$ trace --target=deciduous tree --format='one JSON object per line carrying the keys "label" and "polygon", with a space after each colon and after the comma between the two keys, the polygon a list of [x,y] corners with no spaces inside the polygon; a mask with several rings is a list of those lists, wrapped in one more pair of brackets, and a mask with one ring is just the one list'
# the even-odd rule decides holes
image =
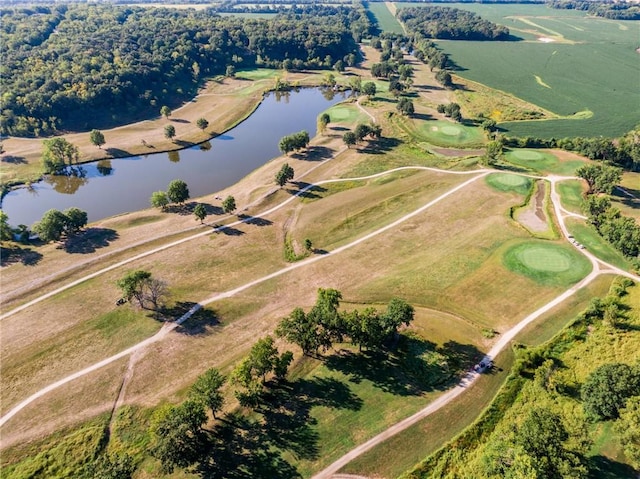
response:
{"label": "deciduous tree", "polygon": [[104,134],[100,131],[96,129],[93,129],[90,133],[90,141],[91,143],[99,148],[101,148],[101,146],[105,144],[105,139]]}
{"label": "deciduous tree", "polygon": [[172,112],[170,108],[168,106],[164,105],[163,104],[160,111],[161,115],[168,119],[171,116]]}
{"label": "deciduous tree", "polygon": [[229,214],[236,210],[236,204],[235,199],[233,196],[229,195],[223,200],[222,207],[225,214]]}
{"label": "deciduous tree", "polygon": [[166,125],[164,128],[164,134],[165,138],[169,139],[173,139],[176,135],[176,131],[174,126],[172,125]]}
{"label": "deciduous tree", "polygon": [[591,373],[581,388],[581,396],[586,414],[593,419],[599,420],[614,419],[618,417],[620,409],[624,408],[628,398],[638,394],[640,390],[640,368],[620,363],[610,363],[599,367]]}
{"label": "deciduous tree", "polygon": [[196,122],[197,127],[204,131],[209,126],[209,122],[204,118],[199,118]]}
{"label": "deciduous tree", "polygon": [[189,190],[187,184],[182,180],[177,179],[171,181],[168,186],[167,192],[167,196],[170,201],[181,204],[190,198]]}
{"label": "deciduous tree", "polygon": [[201,224],[208,214],[205,205],[199,203],[195,206],[194,211],[194,216],[197,218],[195,219],[200,220]]}
{"label": "deciduous tree", "polygon": [[45,174],[46,173],[56,174],[61,172],[65,166],[70,165],[77,162],[79,158],[79,151],[77,147],[69,142],[65,139],[60,137],[56,137],[48,140],[43,140],[43,151],[42,162]]}
{"label": "deciduous tree", "polygon": [[63,213],[55,209],[51,209],[44,213],[44,214],[40,221],[35,224],[32,229],[43,242],[57,241],[61,238],[62,234],[65,230],[67,219]]}
{"label": "deciduous tree", "polygon": [[357,138],[354,132],[350,131],[348,131],[343,134],[343,140],[344,142],[347,146],[349,148],[357,143]]}
{"label": "deciduous tree", "polygon": [[201,375],[197,379],[190,389],[190,397],[200,402],[206,407],[211,410],[213,417],[216,418],[216,414],[222,407],[224,403],[224,396],[221,391],[221,389],[227,379],[217,369],[211,368]]}
{"label": "deciduous tree", "polygon": [[169,200],[165,191],[157,191],[152,193],[150,200],[151,205],[160,209],[164,210],[169,203]]}

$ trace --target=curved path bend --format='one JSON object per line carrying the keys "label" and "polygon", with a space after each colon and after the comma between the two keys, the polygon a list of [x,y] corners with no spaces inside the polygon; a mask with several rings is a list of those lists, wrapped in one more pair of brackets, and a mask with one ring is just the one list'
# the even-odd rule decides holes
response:
{"label": "curved path bend", "polygon": [[[361,177],[324,180],[307,186],[279,204],[262,213],[261,216],[265,216],[281,208],[313,188],[320,185],[350,181],[363,181],[379,177],[402,170],[427,170],[460,175],[467,175],[474,174],[475,176],[452,188],[426,204],[383,227],[323,255],[316,256],[293,264],[231,290],[211,296],[195,305],[186,313],[174,322],[165,324],[155,335],[112,356],[68,376],[36,392],[15,406],[0,418],[0,427],[28,405],[52,391],[72,381],[99,369],[109,364],[165,338],[167,334],[183,323],[202,307],[219,300],[233,296],[249,288],[292,271],[340,253],[395,227],[407,220],[417,215],[480,178],[488,174],[492,170],[478,170],[463,172],[452,172],[427,167],[417,166],[415,167],[400,167],[376,174]],[[136,259],[146,256],[152,252],[146,252],[87,276],[39,297],[29,303],[13,310],[5,315],[13,314],[25,308],[78,284]],[[208,230],[191,237],[183,239],[153,250],[158,252],[197,237],[212,233]],[[250,220],[255,216],[213,229],[214,233]]]}
{"label": "curved path bend", "polygon": [[[461,394],[481,376],[479,372],[471,371],[466,374],[457,385],[422,409],[411,416],[391,426],[381,433],[353,449],[323,470],[314,475],[312,479],[337,479],[348,476],[337,473],[351,461],[384,441],[444,407]],[[592,272],[582,280],[543,306],[526,317],[500,336],[499,340],[484,357],[483,361],[493,361],[501,351],[505,349],[518,333],[539,317],[560,304],[592,281],[601,274],[618,274],[629,278],[637,282],[640,281],[639,277],[603,261],[599,259],[589,251],[580,248],[572,243],[575,248],[589,259],[592,264]],[[551,198],[555,214],[565,239],[569,240],[569,234],[564,221],[566,216],[582,216],[566,211],[561,205],[560,198],[556,188],[556,183],[570,177],[549,176],[551,177],[535,177],[551,181]]]}

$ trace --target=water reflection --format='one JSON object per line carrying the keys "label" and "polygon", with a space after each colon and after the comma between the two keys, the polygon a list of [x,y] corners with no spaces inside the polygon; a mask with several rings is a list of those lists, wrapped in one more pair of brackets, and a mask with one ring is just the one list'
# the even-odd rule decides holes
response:
{"label": "water reflection", "polygon": [[53,186],[56,192],[69,195],[75,194],[80,187],[88,183],[87,173],[85,168],[81,166],[75,167],[68,167],[65,173],[57,175],[50,175],[46,177],[45,182]]}
{"label": "water reflection", "polygon": [[101,161],[76,167],[67,175],[47,177],[45,181],[33,184],[30,192],[25,187],[9,192],[2,201],[2,209],[9,217],[10,224],[32,224],[40,219],[44,212],[52,208],[63,210],[74,206],[88,212],[89,221],[95,221],[108,216],[149,207],[149,198],[152,192],[163,190],[172,179],[181,179],[187,182],[192,198],[227,188],[269,160],[279,155],[278,142],[284,136],[306,129],[312,136],[315,132],[317,116],[333,104],[347,98],[350,94],[329,89],[303,89],[298,92],[282,92],[266,95],[264,101],[249,118],[228,132],[199,145],[171,153],[153,153],[152,145],[148,144],[148,155]]}
{"label": "water reflection", "polygon": [[179,151],[170,151],[169,153],[168,151],[168,156],[169,160],[173,163],[177,163],[180,162],[180,156]]}
{"label": "water reflection", "polygon": [[111,162],[111,160],[99,160],[96,165],[98,173],[103,176],[107,176],[111,174],[112,174],[113,170]]}

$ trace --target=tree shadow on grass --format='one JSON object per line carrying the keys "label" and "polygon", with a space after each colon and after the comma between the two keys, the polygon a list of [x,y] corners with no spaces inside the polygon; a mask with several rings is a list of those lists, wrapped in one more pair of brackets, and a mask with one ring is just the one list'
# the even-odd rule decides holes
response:
{"label": "tree shadow on grass", "polygon": [[[180,301],[171,306],[163,306],[159,308],[156,312],[156,316],[159,320],[167,322],[175,321],[179,319],[185,314],[193,307],[198,304],[194,302],[186,302]],[[184,325],[188,321],[185,321]]]}
{"label": "tree shadow on grass", "polygon": [[76,254],[86,254],[95,252],[97,249],[109,246],[111,242],[118,239],[119,235],[115,230],[107,228],[91,228],[87,228],[87,229],[81,233],[72,236],[67,239],[63,246],[67,253]]}
{"label": "tree shadow on grass", "polygon": [[295,159],[309,161],[321,161],[326,159],[331,158],[334,152],[332,149],[322,146],[318,146],[314,145],[307,148],[306,152],[302,153],[294,153],[291,157]]}
{"label": "tree shadow on grass", "polygon": [[26,164],[27,162],[25,157],[11,155],[7,155],[2,157],[0,161],[4,163],[17,164]]}
{"label": "tree shadow on grass", "polygon": [[131,156],[131,153],[123,149],[110,147],[111,148],[106,148],[104,151],[110,156],[116,158],[122,157]]}
{"label": "tree shadow on grass", "polygon": [[[219,318],[217,316],[214,311],[205,308],[201,308],[188,319],[181,324],[176,328],[176,332],[186,335],[191,336],[203,335],[212,333],[220,324]],[[185,306],[189,304],[193,305],[196,303],[185,303]]]}
{"label": "tree shadow on grass", "polygon": [[[328,190],[322,186],[314,185],[312,187],[297,196],[306,199],[317,199],[322,197],[318,193],[326,192]],[[310,186],[310,183],[305,182],[301,181],[291,183],[297,187],[297,189],[286,189],[287,192],[292,195],[298,194],[302,190]]]}
{"label": "tree shadow on grass", "polygon": [[183,148],[191,147],[192,146],[196,145],[196,143],[188,141],[176,139],[174,139],[173,142]]}
{"label": "tree shadow on grass", "polygon": [[230,226],[219,226],[221,225],[215,226],[214,224],[214,229],[217,229],[213,232],[216,233],[220,233],[224,234],[228,236],[241,236],[245,234],[245,232],[241,230],[234,228]]}
{"label": "tree shadow on grass", "polygon": [[328,369],[339,371],[349,376],[350,380],[358,383],[363,380],[368,380],[383,391],[402,396],[419,395],[428,391],[443,390],[456,383],[463,374],[476,362],[484,356],[474,345],[463,345],[451,340],[440,348],[434,343],[410,335],[400,335],[397,351],[379,350],[369,350],[359,353],[348,350],[343,350],[326,358],[324,363]]}
{"label": "tree shadow on grass", "polygon": [[596,479],[612,479],[627,478],[632,479],[637,477],[637,471],[627,464],[621,463],[602,455],[598,455],[587,458],[587,465],[589,472],[589,478]]}
{"label": "tree shadow on grass", "polygon": [[377,155],[386,153],[399,146],[403,142],[396,138],[390,138],[382,137],[374,141],[371,141],[358,151],[362,153],[373,154]]}
{"label": "tree shadow on grass", "polygon": [[44,256],[40,253],[28,247],[22,247],[18,246],[6,247],[0,247],[0,264],[2,267],[17,263],[21,263],[26,266],[36,266]]}
{"label": "tree shadow on grass", "polygon": [[243,214],[239,214],[238,217],[243,223],[251,225],[260,226],[269,226],[273,224],[273,222],[267,219]]}
{"label": "tree shadow on grass", "polygon": [[298,459],[314,460],[319,457],[319,436],[315,427],[316,421],[311,414],[312,408],[318,406],[341,409],[359,410],[364,402],[351,391],[349,384],[330,378],[299,379],[294,382],[279,381],[269,382],[267,391],[263,395],[262,404],[257,410],[261,418],[249,418],[238,412],[227,415],[206,436],[202,449],[202,457],[194,470],[200,477],[211,479],[279,478],[288,479],[301,477],[297,470],[282,457],[282,452],[286,451]]}

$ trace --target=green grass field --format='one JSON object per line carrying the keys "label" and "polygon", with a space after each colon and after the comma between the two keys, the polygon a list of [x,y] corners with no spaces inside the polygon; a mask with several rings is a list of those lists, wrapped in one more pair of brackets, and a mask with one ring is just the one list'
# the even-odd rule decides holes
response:
{"label": "green grass field", "polygon": [[511,246],[505,253],[503,259],[505,266],[516,273],[522,274],[541,284],[551,284],[568,286],[577,282],[589,273],[591,269],[591,265],[589,261],[568,245],[563,245],[542,241],[524,241]]}
{"label": "green grass field", "polygon": [[416,129],[416,134],[422,139],[436,146],[454,146],[462,148],[466,147],[477,146],[483,143],[483,134],[479,128],[466,126],[451,122],[443,121],[427,121],[419,123]]}
{"label": "green grass field", "polygon": [[370,118],[366,115],[354,104],[343,103],[334,106],[330,108],[325,112],[329,114],[332,123],[345,123],[349,124],[360,123],[366,123],[370,121]]}
{"label": "green grass field", "polygon": [[499,191],[506,192],[514,192],[523,196],[527,195],[531,188],[533,182],[530,178],[520,175],[508,173],[493,173],[485,177],[486,183]]}
{"label": "green grass field", "polygon": [[576,169],[586,162],[578,160],[562,161],[552,154],[544,151],[525,149],[511,149],[505,153],[504,158],[507,162],[533,172],[542,173],[548,173],[566,175],[573,175]]}
{"label": "green grass field", "polygon": [[[523,136],[555,137],[576,136],[618,136],[634,128],[640,120],[637,109],[628,106],[640,103],[640,90],[638,86],[638,55],[635,51],[639,32],[637,22],[613,21],[592,17],[570,10],[556,10],[540,5],[451,4],[450,6],[476,12],[484,18],[507,26],[521,41],[501,42],[437,41],[439,45],[462,70],[457,73],[464,77],[513,94],[562,116],[572,116],[579,112],[590,112],[577,115],[578,119],[562,119],[506,123],[499,125],[512,134]],[[538,38],[550,38],[553,42],[542,42]],[[398,7],[418,5],[397,3]]]}
{"label": "green grass field", "polygon": [[580,214],[582,213],[582,206],[584,186],[582,180],[568,180],[557,183],[556,187],[560,197],[562,206],[569,211]]}
{"label": "green grass field", "polygon": [[581,220],[570,218],[566,222],[567,228],[577,241],[585,246],[593,254],[604,261],[626,270],[630,268],[630,263],[625,259],[623,255],[601,237],[592,226],[586,224]]}
{"label": "green grass field", "polygon": [[367,2],[367,9],[375,18],[379,29],[384,32],[403,34],[404,32],[402,26],[394,16],[390,12],[385,3],[379,2]]}

